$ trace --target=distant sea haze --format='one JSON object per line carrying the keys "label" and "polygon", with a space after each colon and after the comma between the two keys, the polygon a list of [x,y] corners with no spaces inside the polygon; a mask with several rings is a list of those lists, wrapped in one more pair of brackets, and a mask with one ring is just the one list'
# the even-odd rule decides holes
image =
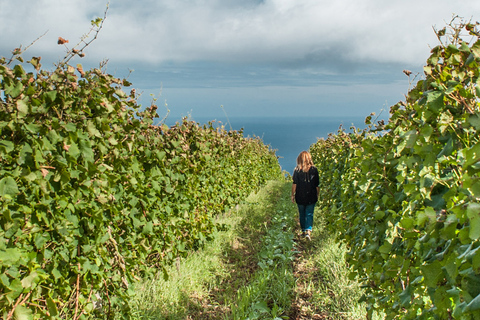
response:
{"label": "distant sea haze", "polygon": [[[234,130],[244,129],[243,135],[247,137],[259,136],[271,149],[276,150],[276,154],[279,158],[279,163],[284,170],[292,174],[296,163],[296,158],[301,151],[306,150],[320,138],[327,138],[329,133],[336,133],[341,124],[345,131],[349,131],[352,125],[358,128],[364,128],[365,117],[342,117],[262,117],[258,118],[250,117],[235,117],[228,119],[209,119],[196,117],[191,119],[199,123],[207,123],[212,120],[216,120],[225,126],[228,131],[230,127]],[[175,124],[167,121],[167,125]]]}

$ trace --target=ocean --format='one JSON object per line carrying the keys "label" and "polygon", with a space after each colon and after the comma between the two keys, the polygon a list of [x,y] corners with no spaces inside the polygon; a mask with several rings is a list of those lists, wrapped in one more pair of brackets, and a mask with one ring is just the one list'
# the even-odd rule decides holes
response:
{"label": "ocean", "polygon": [[[341,125],[347,132],[352,125],[358,128],[365,128],[364,121],[366,117],[337,117],[261,117],[257,118],[251,117],[231,117],[228,119],[216,119],[224,125],[227,130],[231,129],[236,130],[244,129],[243,135],[247,137],[252,137],[256,136],[261,138],[265,144],[270,146],[270,148],[276,150],[276,154],[279,158],[279,163],[282,169],[292,174],[293,170],[296,165],[296,158],[301,151],[306,150],[320,138],[327,138],[329,133],[336,133]],[[214,119],[197,118],[191,119],[202,124]],[[167,125],[173,124],[167,121]]]}

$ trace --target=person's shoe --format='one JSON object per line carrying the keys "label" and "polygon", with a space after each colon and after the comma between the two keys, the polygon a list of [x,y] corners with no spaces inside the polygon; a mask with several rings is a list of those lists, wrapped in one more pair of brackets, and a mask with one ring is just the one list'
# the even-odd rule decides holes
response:
{"label": "person's shoe", "polygon": [[308,241],[311,241],[311,238],[310,233],[311,232],[307,231],[305,237]]}

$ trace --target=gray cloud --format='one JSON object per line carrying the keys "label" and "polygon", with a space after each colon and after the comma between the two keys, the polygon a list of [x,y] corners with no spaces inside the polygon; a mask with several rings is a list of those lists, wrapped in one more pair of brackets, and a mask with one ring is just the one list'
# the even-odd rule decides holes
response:
{"label": "gray cloud", "polygon": [[[219,111],[219,105],[224,104],[239,114],[245,114],[247,109],[253,114],[285,113],[307,112],[365,114],[383,107],[386,100],[392,104],[401,99],[408,86],[408,80],[401,72],[405,67],[420,72],[432,46],[438,43],[431,27],[441,28],[456,14],[467,19],[480,19],[480,0],[453,1],[449,0],[358,0],[143,0],[139,1],[111,0],[106,20],[97,40],[86,49],[87,58],[71,61],[89,67],[95,66],[104,59],[108,59],[108,71],[120,77],[128,75],[130,69],[137,70],[129,77],[136,87],[145,93],[141,103],[148,104],[150,95],[162,92],[162,97],[170,101],[172,108],[183,114],[195,105],[201,113]],[[31,47],[23,57],[41,56],[45,65],[59,60],[65,55],[66,49],[56,44],[59,36],[69,40],[69,48],[90,30],[90,20],[103,16],[107,2],[95,0],[0,0],[0,56],[9,57],[12,50],[21,44],[25,46],[47,31],[46,35]]]}
{"label": "gray cloud", "polygon": [[[428,53],[428,45],[435,45],[436,41],[432,29],[433,24],[441,26],[455,13],[467,18],[480,14],[480,2],[475,0],[456,2],[445,0],[414,1],[410,0],[383,1],[377,0],[354,1],[346,0],[329,1],[307,0],[224,1],[218,0],[207,1],[145,0],[136,2],[123,0],[111,0],[107,20],[98,40],[89,50],[89,54],[97,61],[107,57],[112,61],[158,64],[167,61],[223,61],[297,63],[302,61],[307,64],[312,61],[318,64],[324,61],[337,64],[368,61],[391,62],[410,64],[423,63]],[[48,29],[50,33],[34,47],[39,53],[60,57],[62,52],[55,44],[58,35],[67,38],[73,43],[88,31],[91,18],[104,15],[105,3],[94,0],[71,1],[49,0],[13,2],[9,0],[0,0],[0,12],[2,40],[0,53],[4,55],[20,43],[27,44]]]}

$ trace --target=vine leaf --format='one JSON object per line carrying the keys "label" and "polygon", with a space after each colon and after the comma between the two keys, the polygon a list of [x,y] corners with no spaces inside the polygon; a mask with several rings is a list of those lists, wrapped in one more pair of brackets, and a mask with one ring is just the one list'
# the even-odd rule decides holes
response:
{"label": "vine leaf", "polygon": [[471,148],[467,149],[465,152],[465,162],[463,166],[463,168],[466,168],[472,165],[478,161],[480,160],[480,142],[476,144]]}
{"label": "vine leaf", "polygon": [[16,181],[11,177],[5,177],[0,180],[0,196],[3,197],[13,197],[20,192],[19,191]]}
{"label": "vine leaf", "polygon": [[480,238],[480,204],[478,203],[471,203],[469,204],[468,204],[466,213],[468,217],[470,220],[470,228],[469,235],[472,240],[476,240],[476,239]]}
{"label": "vine leaf", "polygon": [[473,299],[469,302],[463,311],[465,312],[470,311],[480,310],[480,294]]}
{"label": "vine leaf", "polygon": [[15,315],[15,319],[20,320],[29,320],[33,319],[33,315],[31,310],[23,306],[17,306],[14,313]]}

